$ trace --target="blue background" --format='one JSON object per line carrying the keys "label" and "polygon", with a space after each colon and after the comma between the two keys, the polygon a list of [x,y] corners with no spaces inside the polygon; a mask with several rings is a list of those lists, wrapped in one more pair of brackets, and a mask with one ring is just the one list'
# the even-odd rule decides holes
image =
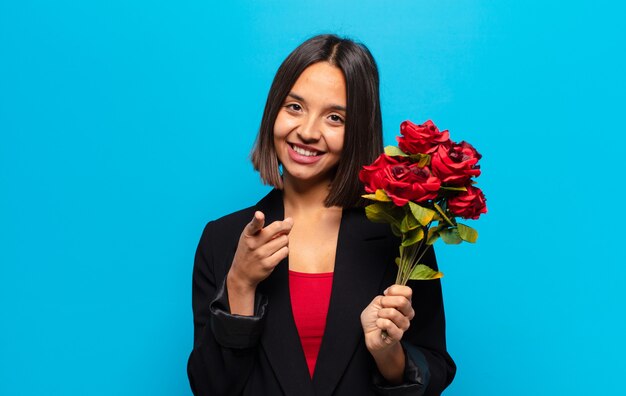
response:
{"label": "blue background", "polygon": [[489,213],[473,224],[481,233],[477,245],[439,246],[448,324],[449,349],[460,369],[446,395],[558,395],[617,394],[624,371],[626,320],[626,261],[623,252],[625,59],[623,7],[607,1],[321,1],[309,5],[292,1],[236,2],[218,6],[206,1],[0,1],[0,395],[189,395],[185,363],[192,344],[191,274],[194,251],[203,226],[209,220],[256,202],[266,192],[247,160],[272,78],[283,57],[310,35],[331,31],[366,42],[380,65],[385,142],[392,145],[402,119],[422,122],[430,117],[456,140],[470,140],[483,155],[480,185],[487,194]]}

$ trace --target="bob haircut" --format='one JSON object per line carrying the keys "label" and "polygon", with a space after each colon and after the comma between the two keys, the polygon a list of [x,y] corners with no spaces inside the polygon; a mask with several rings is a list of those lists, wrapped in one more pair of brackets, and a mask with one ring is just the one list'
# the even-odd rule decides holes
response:
{"label": "bob haircut", "polygon": [[346,81],[346,114],[344,143],[341,158],[330,186],[330,191],[325,201],[325,207],[335,206],[346,207],[362,206],[366,203],[361,197],[364,191],[358,176],[361,166],[371,164],[382,151],[382,121],[379,94],[379,76],[376,63],[369,50],[362,44],[334,35],[327,34],[312,37],[296,48],[282,63],[275,76],[269,92],[260,127],[251,156],[254,169],[259,171],[262,182],[282,190],[283,184],[273,140],[274,126],[278,114],[289,92],[302,72],[311,65],[320,62],[327,62],[341,70]]}

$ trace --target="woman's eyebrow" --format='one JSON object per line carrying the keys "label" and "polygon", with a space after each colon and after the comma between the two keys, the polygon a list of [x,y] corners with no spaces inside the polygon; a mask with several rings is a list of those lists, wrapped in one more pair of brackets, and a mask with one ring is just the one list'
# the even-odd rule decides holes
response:
{"label": "woman's eyebrow", "polygon": [[334,110],[346,112],[346,108],[343,106],[337,105],[333,105],[329,107]]}
{"label": "woman's eyebrow", "polygon": [[303,102],[305,102],[304,98],[292,92],[289,92],[288,96],[296,100]]}
{"label": "woman's eyebrow", "polygon": [[[303,102],[307,102],[306,101],[304,98],[297,94],[292,92],[290,92],[287,96],[299,101]],[[336,105],[333,105],[329,106],[330,109],[340,111],[346,111],[346,107],[344,106]]]}

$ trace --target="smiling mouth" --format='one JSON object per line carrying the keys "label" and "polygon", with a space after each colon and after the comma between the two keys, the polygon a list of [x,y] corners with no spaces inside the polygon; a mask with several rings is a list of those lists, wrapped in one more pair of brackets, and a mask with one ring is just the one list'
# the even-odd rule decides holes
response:
{"label": "smiling mouth", "polygon": [[314,157],[324,153],[318,151],[305,149],[301,147],[297,146],[293,144],[289,144],[289,145],[293,150],[295,152],[298,154],[309,157]]}

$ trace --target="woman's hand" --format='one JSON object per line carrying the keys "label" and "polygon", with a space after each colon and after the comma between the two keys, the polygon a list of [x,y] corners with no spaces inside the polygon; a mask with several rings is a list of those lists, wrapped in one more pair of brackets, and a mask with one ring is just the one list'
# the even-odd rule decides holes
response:
{"label": "woman's hand", "polygon": [[361,322],[364,332],[366,346],[374,358],[381,374],[391,383],[400,383],[403,377],[405,362],[404,352],[399,342],[410,325],[410,320],[414,318],[415,313],[411,305],[412,289],[407,286],[393,285],[384,291],[384,295],[375,297],[372,301],[363,311],[361,315]]}
{"label": "woman's hand", "polygon": [[253,315],[254,305],[254,295],[257,285],[269,276],[277,264],[288,256],[288,235],[293,225],[293,221],[290,217],[282,221],[276,221],[264,228],[265,215],[261,212],[256,211],[252,220],[244,229],[240,237],[237,249],[231,267],[227,276],[227,288],[231,313],[245,315]]}

